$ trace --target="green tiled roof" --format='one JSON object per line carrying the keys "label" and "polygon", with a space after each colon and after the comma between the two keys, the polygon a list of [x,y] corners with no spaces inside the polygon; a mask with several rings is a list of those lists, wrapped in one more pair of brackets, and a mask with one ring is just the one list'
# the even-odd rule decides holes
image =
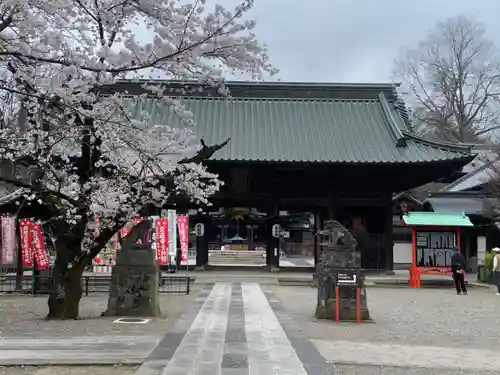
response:
{"label": "green tiled roof", "polygon": [[[409,132],[405,115],[401,111],[401,102],[394,100],[390,103],[386,95],[380,90],[370,98],[359,99],[325,98],[313,98],[237,97],[227,98],[205,97],[182,97],[183,101],[194,114],[197,130],[197,136],[204,139],[207,144],[215,144],[231,138],[229,144],[214,154],[211,160],[244,161],[265,161],[351,163],[414,163],[469,158],[470,154],[467,147],[429,141],[418,137]],[[146,110],[151,114],[153,123],[164,123],[173,126],[180,126],[178,118],[160,101],[150,98],[140,98],[135,105],[136,110]]]}
{"label": "green tiled roof", "polygon": [[438,226],[461,227],[469,227],[473,225],[469,218],[463,213],[439,212],[411,212],[403,216],[403,221],[406,225],[415,226]]}

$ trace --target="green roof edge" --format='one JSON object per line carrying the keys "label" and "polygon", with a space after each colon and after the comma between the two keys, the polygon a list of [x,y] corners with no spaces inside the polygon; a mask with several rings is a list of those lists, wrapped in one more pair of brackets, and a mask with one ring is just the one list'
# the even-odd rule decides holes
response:
{"label": "green roof edge", "polygon": [[[418,212],[411,212],[407,214],[403,215],[403,221],[405,225],[412,226],[433,226],[440,227],[438,226],[447,227],[469,227],[473,226],[473,225],[468,216],[464,212],[460,213],[446,212],[426,212],[420,211]],[[427,218],[432,217],[446,220],[445,219],[446,217],[453,218],[457,222],[449,223],[429,220],[428,222],[418,222],[418,218],[420,220]],[[417,220],[411,220],[412,218]],[[404,219],[409,219],[408,221]]]}

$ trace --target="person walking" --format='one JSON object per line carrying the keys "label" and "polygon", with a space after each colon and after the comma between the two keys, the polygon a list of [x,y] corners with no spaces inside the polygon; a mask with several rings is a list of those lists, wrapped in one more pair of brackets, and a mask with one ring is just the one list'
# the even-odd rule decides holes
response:
{"label": "person walking", "polygon": [[467,296],[467,289],[465,283],[465,278],[466,266],[467,266],[465,258],[461,253],[455,246],[454,250],[455,250],[451,258],[451,265],[453,277],[454,282],[457,294],[458,296],[462,293]]}
{"label": "person walking", "polygon": [[494,281],[497,287],[497,295],[500,295],[500,248],[496,247],[492,249],[493,254],[494,252],[493,262],[493,266],[492,268]]}

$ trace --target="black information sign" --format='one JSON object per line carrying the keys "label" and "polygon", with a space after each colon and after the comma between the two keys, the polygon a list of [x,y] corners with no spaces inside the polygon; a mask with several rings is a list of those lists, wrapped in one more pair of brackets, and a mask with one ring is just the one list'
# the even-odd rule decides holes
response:
{"label": "black information sign", "polygon": [[343,271],[338,271],[336,274],[336,285],[340,287],[344,286],[357,287],[359,283],[359,276],[356,271],[349,270],[345,270]]}

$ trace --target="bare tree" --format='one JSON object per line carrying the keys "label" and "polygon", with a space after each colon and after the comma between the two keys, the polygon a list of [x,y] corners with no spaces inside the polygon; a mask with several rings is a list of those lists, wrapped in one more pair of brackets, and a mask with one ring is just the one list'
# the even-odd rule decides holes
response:
{"label": "bare tree", "polygon": [[493,136],[493,131],[500,128],[500,119],[498,113],[498,103],[500,96],[500,78],[498,54],[491,41],[486,38],[484,26],[464,16],[458,16],[439,23],[429,34],[426,40],[414,47],[403,50],[395,63],[395,78],[402,82],[403,91],[410,106],[415,131],[438,139],[455,142],[484,143]]}

